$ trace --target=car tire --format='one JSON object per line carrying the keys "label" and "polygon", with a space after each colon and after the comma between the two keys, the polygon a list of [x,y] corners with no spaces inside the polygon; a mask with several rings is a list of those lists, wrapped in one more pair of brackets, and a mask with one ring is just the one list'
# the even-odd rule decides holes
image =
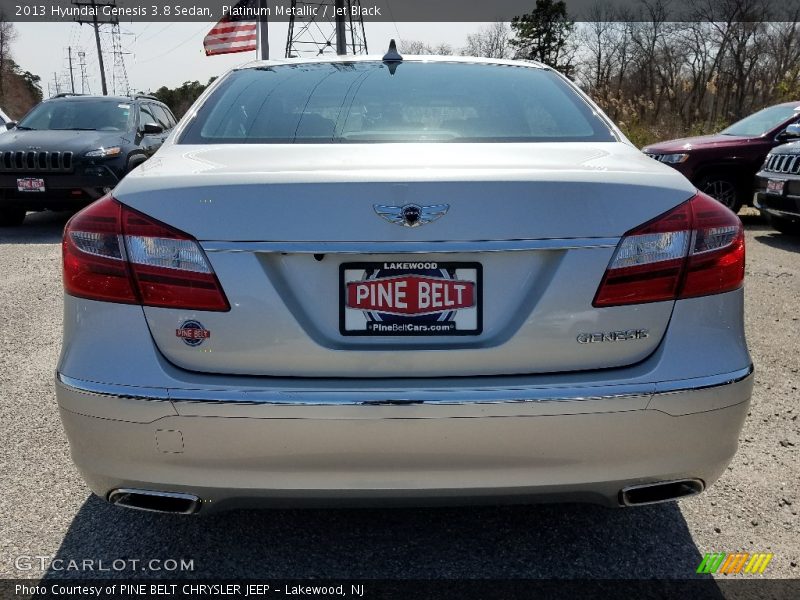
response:
{"label": "car tire", "polygon": [[771,227],[784,234],[800,236],[800,219],[796,220],[778,217],[771,215],[767,215],[767,220]]}
{"label": "car tire", "polygon": [[740,183],[731,175],[723,173],[713,173],[703,177],[696,183],[699,190],[716,199],[735,213],[738,213],[743,203]]}
{"label": "car tire", "polygon": [[23,224],[27,211],[23,208],[4,208],[0,210],[0,227],[15,227]]}

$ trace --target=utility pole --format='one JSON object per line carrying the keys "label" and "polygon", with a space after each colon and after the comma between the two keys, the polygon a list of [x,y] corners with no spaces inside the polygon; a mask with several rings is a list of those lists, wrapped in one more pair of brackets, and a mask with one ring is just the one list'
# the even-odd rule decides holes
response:
{"label": "utility pole", "polygon": [[71,45],[68,48],[68,54],[69,68],[70,76],[71,90],[74,95],[75,92],[75,85],[73,72],[72,49]]}
{"label": "utility pole", "polygon": [[86,71],[85,52],[81,51],[78,51],[79,66],[81,74],[81,93],[85,94],[88,89],[89,91],[88,81],[88,77]]}
{"label": "utility pole", "polygon": [[258,20],[258,45],[260,53],[260,60],[269,60],[269,40],[267,10],[267,0],[259,0],[258,5],[260,10]]}
{"label": "utility pole", "polygon": [[100,34],[100,26],[106,24],[118,25],[118,19],[114,18],[102,21],[98,20],[98,8],[105,6],[116,7],[116,0],[111,0],[107,2],[97,2],[97,0],[91,0],[87,2],[72,0],[73,5],[79,7],[85,6],[91,8],[92,17],[91,21],[83,20],[79,18],[75,20],[80,24],[89,24],[93,26],[94,30],[98,56],[98,62],[100,71],[102,91],[103,95],[108,95],[105,71]]}
{"label": "utility pole", "polygon": [[345,15],[344,17],[345,0],[335,0],[334,6],[335,8],[335,20],[336,42],[336,51],[337,55],[347,55],[347,42],[345,30]]}
{"label": "utility pole", "polygon": [[57,74],[56,72],[53,73],[54,77],[54,86],[56,91],[56,95],[61,93],[60,91],[60,87],[58,79]]}

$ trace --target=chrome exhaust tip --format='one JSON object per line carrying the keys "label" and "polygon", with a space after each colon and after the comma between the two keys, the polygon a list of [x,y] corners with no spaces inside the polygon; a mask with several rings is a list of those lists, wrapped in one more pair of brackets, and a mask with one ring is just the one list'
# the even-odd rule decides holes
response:
{"label": "chrome exhaust tip", "polygon": [[169,492],[121,488],[113,490],[108,494],[108,501],[115,505],[142,511],[173,514],[193,514],[199,511],[201,506],[201,499],[194,495],[185,493]]}
{"label": "chrome exhaust tip", "polygon": [[700,494],[705,488],[703,480],[690,478],[670,481],[663,481],[634,485],[623,488],[619,493],[619,501],[622,506],[640,506],[672,501]]}

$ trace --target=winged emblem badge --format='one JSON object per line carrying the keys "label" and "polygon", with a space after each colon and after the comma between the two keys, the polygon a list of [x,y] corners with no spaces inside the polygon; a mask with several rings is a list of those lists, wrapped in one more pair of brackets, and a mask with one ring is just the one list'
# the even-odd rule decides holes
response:
{"label": "winged emblem badge", "polygon": [[422,206],[415,204],[408,204],[401,206],[380,205],[376,204],[373,207],[376,213],[387,221],[391,223],[407,227],[416,227],[430,223],[445,215],[450,208],[450,204],[439,204],[426,206]]}

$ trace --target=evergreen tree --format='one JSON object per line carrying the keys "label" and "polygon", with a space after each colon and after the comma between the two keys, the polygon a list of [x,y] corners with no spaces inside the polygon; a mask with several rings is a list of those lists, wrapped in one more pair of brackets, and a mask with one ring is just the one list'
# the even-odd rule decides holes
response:
{"label": "evergreen tree", "polygon": [[575,24],[568,18],[565,1],[561,0],[536,0],[536,7],[529,13],[513,18],[511,25],[514,35],[509,44],[516,50],[514,58],[539,61],[570,76],[573,69],[574,48],[569,43]]}

